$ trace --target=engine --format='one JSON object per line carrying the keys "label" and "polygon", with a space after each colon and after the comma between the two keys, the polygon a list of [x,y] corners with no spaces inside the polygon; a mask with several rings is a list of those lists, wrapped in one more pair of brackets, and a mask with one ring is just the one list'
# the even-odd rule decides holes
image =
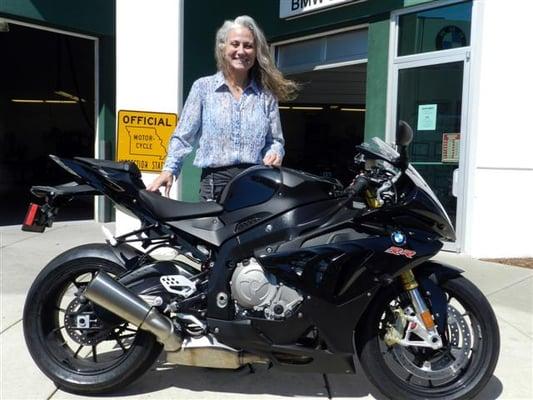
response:
{"label": "engine", "polygon": [[291,316],[295,307],[303,301],[303,297],[295,290],[280,283],[278,283],[275,276],[265,271],[259,263],[253,258],[238,263],[231,280],[231,292],[232,298],[235,302],[237,316],[244,318],[248,315],[258,316],[262,315],[268,319],[283,319]]}

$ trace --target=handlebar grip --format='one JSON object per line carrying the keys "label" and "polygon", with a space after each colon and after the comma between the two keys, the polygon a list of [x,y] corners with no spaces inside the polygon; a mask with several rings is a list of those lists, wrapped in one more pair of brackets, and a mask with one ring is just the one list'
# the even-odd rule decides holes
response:
{"label": "handlebar grip", "polygon": [[364,190],[368,188],[369,184],[367,179],[363,176],[358,176],[353,184],[349,186],[348,191],[352,197],[356,196],[363,192]]}

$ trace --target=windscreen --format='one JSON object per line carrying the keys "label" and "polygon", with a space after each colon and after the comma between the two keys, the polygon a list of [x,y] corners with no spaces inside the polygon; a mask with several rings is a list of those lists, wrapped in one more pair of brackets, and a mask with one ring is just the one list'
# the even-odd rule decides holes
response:
{"label": "windscreen", "polygon": [[370,154],[394,164],[399,158],[399,154],[393,147],[386,143],[382,140],[378,138],[373,137],[370,142],[365,142],[358,146],[358,149],[365,153]]}
{"label": "windscreen", "polygon": [[441,216],[448,224],[451,230],[453,231],[453,225],[448,215],[440,201],[426,182],[418,172],[411,164],[406,171],[407,175],[419,189],[424,191],[434,202],[437,206],[440,212]]}

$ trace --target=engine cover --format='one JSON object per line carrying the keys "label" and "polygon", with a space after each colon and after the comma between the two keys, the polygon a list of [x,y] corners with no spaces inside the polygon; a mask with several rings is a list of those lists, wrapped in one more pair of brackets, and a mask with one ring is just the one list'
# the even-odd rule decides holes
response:
{"label": "engine cover", "polygon": [[261,265],[253,258],[239,263],[232,276],[231,282],[231,291],[232,297],[237,306],[237,312],[246,315],[246,312],[240,312],[239,307],[245,310],[262,311],[267,319],[273,319],[281,318],[289,316],[293,310],[303,299],[297,291],[280,283],[278,284],[275,276],[269,273],[265,272]]}

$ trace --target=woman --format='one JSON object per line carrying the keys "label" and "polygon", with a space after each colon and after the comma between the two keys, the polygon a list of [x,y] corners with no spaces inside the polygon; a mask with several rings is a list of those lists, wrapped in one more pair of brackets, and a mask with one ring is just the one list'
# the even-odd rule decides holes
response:
{"label": "woman", "polygon": [[167,197],[174,179],[179,175],[185,156],[192,151],[194,144],[198,141],[198,148],[194,162],[195,166],[202,168],[200,194],[203,200],[217,200],[227,183],[237,174],[252,165],[259,164],[280,166],[284,155],[284,142],[278,107],[278,100],[284,101],[293,98],[297,90],[297,84],[284,78],[272,60],[264,34],[250,16],[241,16],[232,21],[226,21],[216,34],[215,54],[218,72],[214,75],[201,78],[194,82],[182,112],[179,123],[171,138],[163,171],[147,189],[154,192],[163,186]]}

